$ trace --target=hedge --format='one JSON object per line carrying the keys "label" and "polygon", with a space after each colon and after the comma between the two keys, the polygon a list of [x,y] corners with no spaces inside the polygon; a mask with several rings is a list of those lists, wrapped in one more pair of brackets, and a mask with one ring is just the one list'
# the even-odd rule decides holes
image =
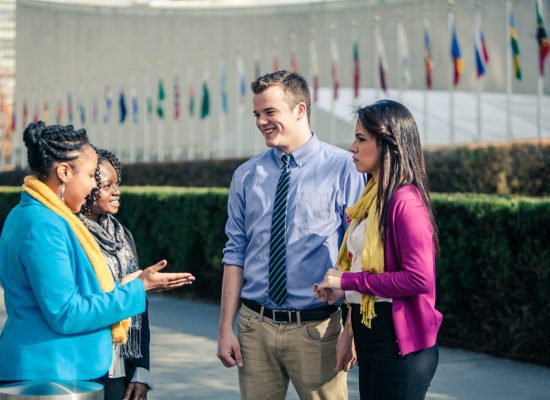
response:
{"label": "hedge", "polygon": [[[550,247],[550,198],[507,197],[490,195],[433,194],[441,241],[441,253],[437,263],[438,308],[445,316],[440,335],[440,342],[445,345],[458,346],[550,366]],[[138,188],[124,188],[123,203],[119,218],[134,234],[143,266],[149,265],[163,258],[167,258],[171,269],[190,271],[198,277],[197,282],[191,287],[185,287],[178,293],[210,301],[219,301],[222,275],[221,252],[226,240],[224,233],[226,215],[227,189],[195,189],[142,187]],[[0,226],[7,210],[18,200],[17,190],[0,190]]]}
{"label": "hedge", "polygon": [[[427,150],[425,155],[430,185],[433,192],[463,192],[528,195],[533,196],[550,195],[550,144],[541,145],[533,144],[513,144],[507,145],[476,147],[461,147]],[[158,186],[211,187],[228,187],[234,170],[246,160],[243,159],[225,160],[194,161],[157,163],[139,163],[124,166],[123,177],[124,183],[132,186],[149,185]],[[0,173],[0,185],[19,185],[28,171],[17,170],[9,172]]]}

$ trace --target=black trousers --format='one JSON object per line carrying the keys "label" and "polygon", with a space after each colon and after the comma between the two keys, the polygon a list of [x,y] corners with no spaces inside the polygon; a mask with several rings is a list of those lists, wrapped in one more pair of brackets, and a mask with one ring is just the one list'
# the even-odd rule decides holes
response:
{"label": "black trousers", "polygon": [[372,320],[372,330],[361,324],[360,305],[352,304],[352,324],[359,369],[360,400],[424,400],[437,367],[439,355],[438,345],[402,356],[399,353],[392,316],[392,304],[388,302],[378,302],[374,304],[377,317]]}

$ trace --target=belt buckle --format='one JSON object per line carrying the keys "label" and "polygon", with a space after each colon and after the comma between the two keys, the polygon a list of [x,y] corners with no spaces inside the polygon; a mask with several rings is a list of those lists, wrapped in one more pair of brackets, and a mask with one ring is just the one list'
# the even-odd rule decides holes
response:
{"label": "belt buckle", "polygon": [[[283,324],[291,323],[292,322],[292,318],[291,311],[287,310],[273,310],[272,313],[272,320],[274,323]],[[285,316],[289,319],[287,320],[280,320],[277,318],[283,318],[281,317]]]}

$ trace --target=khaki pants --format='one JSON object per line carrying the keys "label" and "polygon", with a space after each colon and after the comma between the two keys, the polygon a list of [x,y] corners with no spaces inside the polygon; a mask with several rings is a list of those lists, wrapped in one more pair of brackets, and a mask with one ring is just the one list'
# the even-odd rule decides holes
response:
{"label": "khaki pants", "polygon": [[334,370],[336,363],[336,345],[341,329],[341,312],[335,312],[325,321],[305,321],[301,323],[276,324],[267,318],[260,319],[260,315],[242,304],[239,314],[238,325],[238,336],[243,357],[243,367],[238,369],[241,398],[247,400],[274,400],[285,399],[290,378],[301,400],[311,399],[344,400],[348,398],[347,383],[347,375],[344,371],[336,374]]}

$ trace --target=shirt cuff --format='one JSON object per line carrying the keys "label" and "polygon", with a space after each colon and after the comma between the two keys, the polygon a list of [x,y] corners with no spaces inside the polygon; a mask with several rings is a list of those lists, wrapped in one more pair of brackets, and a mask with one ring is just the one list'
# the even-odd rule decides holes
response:
{"label": "shirt cuff", "polygon": [[152,382],[151,377],[150,371],[145,368],[141,367],[137,367],[135,371],[132,379],[131,382],[144,384],[148,386],[149,390],[153,390],[154,386]]}

